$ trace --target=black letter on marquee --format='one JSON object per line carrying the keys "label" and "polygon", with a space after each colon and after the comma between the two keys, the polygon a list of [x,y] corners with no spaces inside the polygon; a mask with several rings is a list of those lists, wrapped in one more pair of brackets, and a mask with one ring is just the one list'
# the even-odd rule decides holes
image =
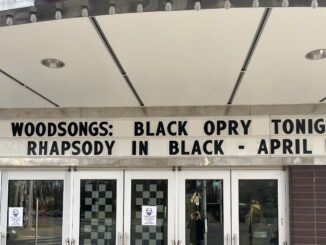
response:
{"label": "black letter on marquee", "polygon": [[293,144],[292,140],[290,139],[283,139],[283,154],[293,154],[292,148]]}
{"label": "black letter on marquee", "polygon": [[205,134],[210,136],[211,135],[214,133],[214,128],[215,130],[214,123],[211,121],[206,121],[204,125],[204,130]]}
{"label": "black letter on marquee", "polygon": [[217,121],[216,128],[217,135],[221,135],[221,133],[224,129],[225,130],[227,125],[225,121]]}
{"label": "black letter on marquee", "polygon": [[271,139],[271,154],[274,154],[275,152],[275,150],[279,149],[281,145],[281,144],[280,140],[276,139]]}
{"label": "black letter on marquee", "polygon": [[264,154],[268,154],[268,150],[267,146],[266,141],[265,139],[262,139],[259,146],[258,153],[258,154],[262,154],[262,151]]}
{"label": "black letter on marquee", "polygon": [[325,132],[325,127],[324,120],[322,119],[317,119],[314,124],[314,127],[315,131],[319,134],[324,134]]}
{"label": "black letter on marquee", "polygon": [[45,155],[47,155],[48,149],[47,151],[48,146],[48,142],[46,141],[40,141],[39,144],[39,154],[40,156]]}
{"label": "black letter on marquee", "polygon": [[179,126],[178,132],[179,136],[184,135],[184,136],[188,136],[187,129],[186,131],[186,126],[188,122],[186,121],[181,121],[183,122],[178,122],[178,128]]}
{"label": "black letter on marquee", "polygon": [[279,119],[275,119],[270,121],[274,124],[274,133],[277,134],[279,133],[278,126],[278,124],[282,121]]}
{"label": "black letter on marquee", "polygon": [[140,136],[144,134],[143,123],[141,122],[136,122],[138,121],[134,122],[134,136]]}
{"label": "black letter on marquee", "polygon": [[238,126],[238,122],[234,120],[229,120],[229,124],[228,133],[230,135],[238,135],[238,131],[237,130]]}
{"label": "black letter on marquee", "polygon": [[68,151],[70,149],[71,145],[69,141],[62,141],[61,146],[61,155],[64,155],[62,156],[66,155],[66,151]]}
{"label": "black letter on marquee", "polygon": [[224,141],[225,140],[214,140],[214,151],[215,155],[224,155],[223,148],[222,150],[222,145]]}
{"label": "black letter on marquee", "polygon": [[148,155],[148,141],[132,141],[132,155]]}
{"label": "black letter on marquee", "polygon": [[307,143],[308,140],[307,139],[303,139],[303,153],[306,154],[312,154],[312,151],[310,150],[308,150],[308,141]]}
{"label": "black letter on marquee", "polygon": [[107,148],[108,154],[108,155],[112,155],[114,144],[115,146],[115,141],[114,140],[110,142],[109,141],[105,141],[105,144]]}
{"label": "black letter on marquee", "polygon": [[12,133],[14,137],[18,136],[21,137],[22,135],[24,123],[20,123],[22,122],[18,123],[11,123],[12,131]]}
{"label": "black letter on marquee", "polygon": [[81,151],[80,146],[81,142],[79,141],[73,141],[72,146],[72,147],[74,150],[72,151],[72,155],[80,155]]}
{"label": "black letter on marquee", "polygon": [[99,126],[101,130],[100,136],[107,136],[109,133],[109,131],[107,127],[108,127],[108,122],[101,122],[99,125]]}
{"label": "black letter on marquee", "polygon": [[53,141],[52,144],[50,151],[50,153],[48,154],[53,155],[59,155],[59,150],[57,141]]}
{"label": "black letter on marquee", "polygon": [[28,144],[27,151],[27,155],[37,155],[36,151],[37,143],[34,141],[28,141],[27,144]]}
{"label": "black letter on marquee", "polygon": [[169,155],[177,155],[179,152],[178,142],[173,140],[171,141],[169,141]]}
{"label": "black letter on marquee", "polygon": [[294,129],[294,124],[292,120],[288,119],[287,119],[283,121],[283,131],[285,134],[289,134],[293,133]]}
{"label": "black letter on marquee", "polygon": [[241,123],[243,127],[244,131],[244,135],[248,135],[249,127],[251,123],[252,120],[247,120],[247,122],[246,122],[243,120],[241,120]]}

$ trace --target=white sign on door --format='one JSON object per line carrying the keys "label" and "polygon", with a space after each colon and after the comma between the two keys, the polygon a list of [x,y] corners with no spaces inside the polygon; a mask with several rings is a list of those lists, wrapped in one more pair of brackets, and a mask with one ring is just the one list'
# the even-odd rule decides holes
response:
{"label": "white sign on door", "polygon": [[145,226],[154,226],[156,225],[157,217],[157,207],[155,206],[142,206],[142,225]]}
{"label": "white sign on door", "polygon": [[23,227],[23,207],[9,207],[8,222],[8,227]]}

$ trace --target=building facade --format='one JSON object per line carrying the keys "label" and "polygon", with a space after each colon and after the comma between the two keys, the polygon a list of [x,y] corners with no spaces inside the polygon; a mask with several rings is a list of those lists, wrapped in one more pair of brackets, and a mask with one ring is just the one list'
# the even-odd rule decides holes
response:
{"label": "building facade", "polygon": [[7,0],[0,2],[0,190],[0,245],[236,245],[326,245],[326,109],[324,60],[326,56],[324,25],[326,20],[324,11],[325,1],[277,0],[269,1],[259,0],[150,0],[107,0],[56,0],[22,1]]}

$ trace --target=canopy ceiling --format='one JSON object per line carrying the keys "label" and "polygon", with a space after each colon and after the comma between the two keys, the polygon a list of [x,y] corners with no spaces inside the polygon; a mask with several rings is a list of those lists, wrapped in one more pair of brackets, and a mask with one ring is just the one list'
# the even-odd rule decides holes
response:
{"label": "canopy ceiling", "polygon": [[[4,26],[0,28],[0,108],[94,107],[147,106],[183,106],[239,104],[283,104],[316,103],[326,97],[326,59],[312,61],[305,58],[306,53],[314,49],[325,48],[326,36],[324,25],[326,21],[326,8],[303,8],[232,8],[228,10],[223,8],[181,11],[132,13],[46,21],[22,25]],[[62,69],[53,69],[42,66],[41,60],[45,58],[57,58],[66,63]]]}

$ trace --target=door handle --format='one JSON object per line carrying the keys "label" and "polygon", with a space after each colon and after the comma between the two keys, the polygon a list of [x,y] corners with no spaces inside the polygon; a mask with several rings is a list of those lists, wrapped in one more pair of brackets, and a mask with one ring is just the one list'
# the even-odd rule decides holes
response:
{"label": "door handle", "polygon": [[182,243],[181,239],[180,241],[179,239],[177,242],[177,245],[181,245]]}
{"label": "door handle", "polygon": [[75,245],[75,239],[72,239],[71,241],[71,245]]}
{"label": "door handle", "polygon": [[124,233],[123,245],[127,245],[129,243],[127,243],[129,238],[128,235],[128,233]]}
{"label": "door handle", "polygon": [[122,233],[118,232],[118,245],[123,245],[123,241],[122,240],[123,238]]}
{"label": "door handle", "polygon": [[235,233],[233,236],[233,245],[237,245],[237,235]]}
{"label": "door handle", "polygon": [[230,236],[229,232],[226,236],[226,245],[231,245],[230,242]]}
{"label": "door handle", "polygon": [[70,245],[70,239],[68,238],[65,239],[65,244],[68,245]]}
{"label": "door handle", "polygon": [[0,245],[2,245],[2,239],[6,237],[5,236],[4,233],[0,232]]}

